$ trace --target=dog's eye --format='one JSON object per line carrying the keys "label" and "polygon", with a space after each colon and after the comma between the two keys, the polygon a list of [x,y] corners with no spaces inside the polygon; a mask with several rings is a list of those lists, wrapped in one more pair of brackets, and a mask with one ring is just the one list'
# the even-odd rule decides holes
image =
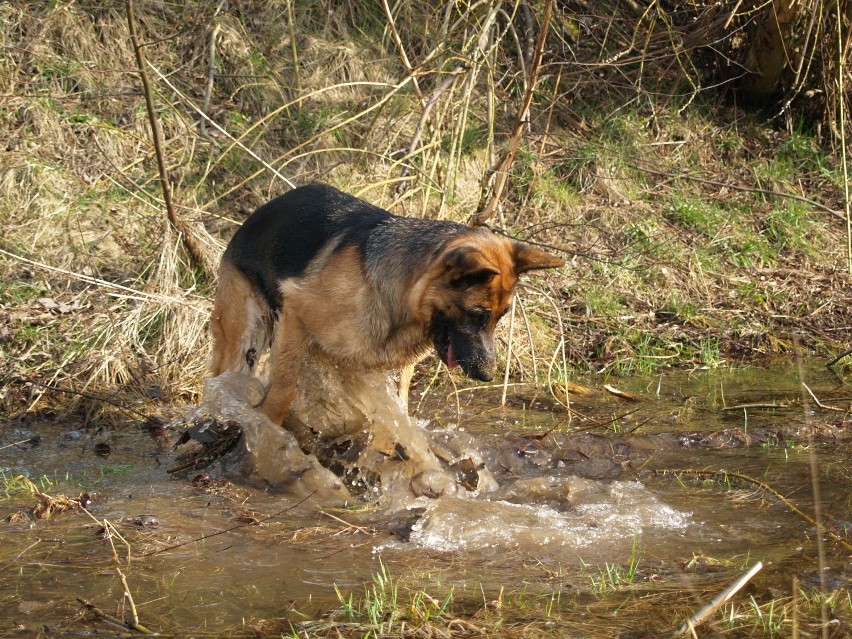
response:
{"label": "dog's eye", "polygon": [[481,269],[475,271],[469,272],[462,275],[451,280],[451,285],[458,289],[465,289],[485,285],[491,281],[497,273],[490,269]]}

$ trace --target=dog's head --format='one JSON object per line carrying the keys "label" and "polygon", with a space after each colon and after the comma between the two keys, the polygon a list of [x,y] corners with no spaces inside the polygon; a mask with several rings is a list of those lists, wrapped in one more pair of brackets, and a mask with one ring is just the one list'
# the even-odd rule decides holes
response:
{"label": "dog's head", "polygon": [[483,230],[455,240],[445,249],[432,270],[419,307],[428,314],[429,333],[435,349],[442,361],[451,369],[459,365],[467,376],[483,381],[493,380],[495,366],[494,333],[497,322],[508,310],[519,274],[532,270],[558,267],[564,264],[562,260],[530,245],[494,235]]}

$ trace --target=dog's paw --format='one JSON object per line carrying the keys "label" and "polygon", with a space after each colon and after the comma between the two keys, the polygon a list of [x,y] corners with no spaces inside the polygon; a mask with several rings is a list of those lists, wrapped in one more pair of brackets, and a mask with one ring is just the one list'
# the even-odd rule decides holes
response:
{"label": "dog's paw", "polygon": [[413,494],[417,497],[424,496],[435,499],[444,495],[455,495],[458,489],[455,480],[444,472],[433,470],[426,470],[418,473],[412,477],[410,484],[410,488]]}

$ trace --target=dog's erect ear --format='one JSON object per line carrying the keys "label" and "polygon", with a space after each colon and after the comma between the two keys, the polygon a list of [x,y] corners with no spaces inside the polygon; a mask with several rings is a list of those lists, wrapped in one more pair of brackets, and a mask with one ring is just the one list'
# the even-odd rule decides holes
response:
{"label": "dog's erect ear", "polygon": [[479,256],[479,251],[470,247],[462,246],[449,251],[444,258],[446,281],[455,288],[462,289],[488,283],[499,272],[488,266],[481,263]]}
{"label": "dog's erect ear", "polygon": [[513,245],[515,269],[516,275],[532,270],[552,268],[560,267],[564,265],[564,260],[549,254],[531,245],[520,242],[513,241]]}

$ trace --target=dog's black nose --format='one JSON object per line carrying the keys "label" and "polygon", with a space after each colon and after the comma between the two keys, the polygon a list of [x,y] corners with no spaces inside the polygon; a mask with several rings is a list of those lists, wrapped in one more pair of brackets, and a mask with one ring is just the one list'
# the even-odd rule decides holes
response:
{"label": "dog's black nose", "polygon": [[485,382],[491,382],[494,378],[494,365],[482,365],[475,363],[467,368],[465,368],[463,364],[463,369],[467,376],[473,379]]}

